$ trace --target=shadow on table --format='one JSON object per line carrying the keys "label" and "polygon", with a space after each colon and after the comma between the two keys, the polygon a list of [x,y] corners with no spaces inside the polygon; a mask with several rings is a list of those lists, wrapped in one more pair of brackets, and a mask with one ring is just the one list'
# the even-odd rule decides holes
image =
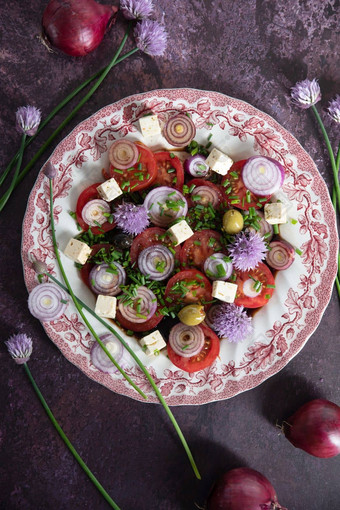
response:
{"label": "shadow on table", "polygon": [[302,405],[311,400],[321,398],[325,398],[320,389],[303,377],[290,374],[286,371],[273,379],[270,379],[263,388],[263,401],[261,410],[264,417],[271,423],[281,423],[299,409]]}

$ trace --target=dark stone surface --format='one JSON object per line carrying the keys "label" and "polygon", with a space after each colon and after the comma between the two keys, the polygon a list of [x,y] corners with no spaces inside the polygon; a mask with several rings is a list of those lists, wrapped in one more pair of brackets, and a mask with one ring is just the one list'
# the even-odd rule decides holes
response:
{"label": "dark stone surface", "polygon": [[[34,338],[34,353],[29,366],[50,407],[74,445],[107,490],[124,510],[190,510],[203,506],[213,480],[224,470],[243,465],[258,469],[269,478],[277,490],[281,504],[292,510],[340,509],[340,457],[326,460],[314,458],[292,447],[275,426],[275,421],[287,416],[310,398],[322,396],[339,404],[339,302],[335,291],[317,330],[300,353],[279,373],[258,387],[229,400],[196,407],[178,407],[173,410],[189,442],[203,477],[202,481],[195,480],[182,448],[161,407],[143,404],[113,393],[90,380],[64,358],[45,334],[39,322],[29,314],[20,258],[21,225],[29,192],[49,151],[38,162],[16,191],[0,218],[1,255],[0,274],[1,392],[0,453],[0,508],[8,510],[62,510],[107,509],[108,505],[85,476],[49,422],[24,373],[9,357],[3,343],[11,333],[25,332]],[[157,88],[192,87],[219,91],[247,101],[269,114],[295,135],[314,160],[328,184],[332,182],[330,165],[322,139],[311,113],[292,107],[288,95],[289,88],[299,79],[318,77],[323,91],[323,106],[339,91],[339,1],[247,0],[240,2],[202,0],[174,1],[159,0],[154,12],[159,20],[164,10],[170,45],[165,57],[154,59],[138,53],[111,72],[105,82],[55,142],[54,146],[79,122],[103,106],[128,95]],[[97,50],[81,60],[47,52],[37,38],[45,2],[41,0],[26,1],[1,2],[0,78],[1,82],[1,160],[3,169],[19,146],[19,136],[14,127],[14,112],[20,105],[35,104],[45,115],[70,91],[85,78],[108,63],[124,32],[125,24],[120,19]],[[25,155],[26,162],[70,110],[70,104],[53,121]],[[337,143],[338,126],[325,119],[333,146]]]}

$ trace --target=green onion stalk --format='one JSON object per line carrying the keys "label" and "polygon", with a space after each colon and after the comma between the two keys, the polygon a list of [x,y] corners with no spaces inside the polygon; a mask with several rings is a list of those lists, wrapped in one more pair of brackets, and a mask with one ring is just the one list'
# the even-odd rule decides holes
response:
{"label": "green onion stalk", "polygon": [[26,362],[23,365],[27,375],[39,399],[49,418],[62,439],[83,470],[99,491],[112,508],[116,510],[120,510],[120,507],[115,503],[107,492],[95,476],[88,467],[76,450],[62,429],[57,421],[48,405],[39,389]]}
{"label": "green onion stalk", "polygon": [[[99,77],[106,70],[107,66],[106,66],[94,74],[82,83],[66,96],[50,113],[40,124],[36,134],[25,140],[25,150],[38,135],[49,123],[61,109],[67,105],[68,103],[94,80]],[[22,172],[20,180],[16,185],[17,185],[32,167],[38,159],[48,147],[59,133],[62,129],[58,127],[52,134],[48,140],[26,166]],[[0,178],[0,187],[5,180],[18,159],[20,155],[20,150],[17,152],[1,175]],[[118,64],[131,55],[134,51],[133,49],[116,60],[114,66]]]}
{"label": "green onion stalk", "polygon": [[[95,83],[83,98],[79,102],[70,113],[60,124],[40,148],[21,172],[17,175],[13,184],[10,189],[8,189],[0,199],[0,212],[2,211],[12,192],[22,180],[39,158],[51,144],[56,137],[73,118],[82,107],[92,96],[101,84],[110,71],[118,62],[118,58],[128,38],[130,27],[129,25],[118,49],[112,60],[104,69],[104,70],[98,73],[99,77]],[[89,83],[89,79],[77,88],[63,101],[62,101],[50,115],[49,120],[70,100]],[[136,52],[140,48],[136,47],[124,55],[119,61],[121,61]],[[1,185],[11,168],[12,161],[1,177],[0,184]],[[17,156],[12,159],[14,160]]]}
{"label": "green onion stalk", "polygon": [[[174,416],[157,386],[150,374],[146,368],[137,356],[119,334],[101,318],[75,296],[67,277],[60,258],[56,238],[54,220],[53,189],[52,179],[50,177],[50,212],[52,236],[52,240],[59,268],[63,277],[66,287],[67,292],[69,293],[77,309],[90,331],[96,339],[98,338],[92,327],[87,320],[83,313],[82,308],[84,308],[89,312],[107,328],[123,345],[128,351],[134,359],[145,375],[170,419],[179,437],[186,452],[193,470],[197,478],[201,480],[201,477],[193,457],[186,440]],[[53,279],[56,283],[64,288],[60,282],[53,277],[49,273],[45,272],[46,275]],[[107,355],[110,354],[104,349]]]}
{"label": "green onion stalk", "polygon": [[[336,159],[326,130],[322,120],[315,105],[312,105],[312,110],[315,116],[320,128],[324,138],[329,155],[331,163],[333,174],[334,183],[332,193],[332,203],[336,214],[337,212],[338,207],[340,212],[340,191],[339,176],[340,154],[340,145],[339,143]],[[339,297],[340,297],[340,255],[338,251],[338,264],[337,275],[335,281]]]}

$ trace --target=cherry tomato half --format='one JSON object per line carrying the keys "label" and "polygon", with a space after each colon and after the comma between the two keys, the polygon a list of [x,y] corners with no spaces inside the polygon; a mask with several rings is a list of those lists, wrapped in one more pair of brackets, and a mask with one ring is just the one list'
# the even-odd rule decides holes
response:
{"label": "cherry tomato half", "polygon": [[216,334],[207,326],[201,323],[199,326],[204,331],[205,341],[203,348],[198,355],[187,358],[183,357],[174,352],[169,343],[167,346],[168,356],[171,362],[177,367],[187,372],[192,373],[203,369],[211,365],[215,361],[219,354],[220,350],[220,341]]}
{"label": "cherry tomato half", "polygon": [[[165,236],[166,230],[159,227],[150,227],[145,230],[140,234],[135,237],[132,243],[130,250],[130,255],[131,263],[137,262],[140,252],[145,249],[156,244],[163,244],[167,246],[171,246],[171,242],[167,236]],[[175,259],[179,260],[181,246],[173,247]]]}
{"label": "cherry tomato half", "polygon": [[195,303],[200,303],[204,304],[212,300],[212,294],[211,296],[212,288],[211,283],[205,275],[196,269],[187,269],[179,272],[170,278],[165,289],[165,298],[168,303],[170,298],[172,304],[177,304],[182,303],[183,305]]}
{"label": "cherry tomato half", "polygon": [[208,229],[195,232],[187,241],[185,241],[182,247],[180,257],[182,267],[192,267],[194,266],[202,270],[206,259],[214,253],[224,251],[221,242],[221,234],[214,230]]}
{"label": "cherry tomato half", "polygon": [[173,187],[177,189],[182,190],[184,182],[184,171],[182,163],[179,158],[171,153],[166,151],[154,153],[157,165],[157,176],[154,183],[163,186],[168,186]]}
{"label": "cherry tomato half", "polygon": [[[85,205],[91,200],[101,198],[97,191],[97,187],[103,183],[99,182],[92,185],[87,188],[79,195],[76,207],[76,218],[78,223],[83,230],[86,231],[90,228],[88,224],[83,221],[82,215],[82,211]],[[116,224],[107,221],[100,226],[102,227],[91,227],[92,234],[98,235],[113,229]]]}
{"label": "cherry tomato half", "polygon": [[[250,192],[249,191],[248,197],[249,203],[247,200],[247,189],[243,182],[241,175],[243,167],[247,160],[245,159],[234,163],[230,169],[226,177],[222,181],[222,186],[224,187],[228,204],[232,208],[236,207],[243,210],[247,210],[251,207],[258,209],[262,208],[266,202],[270,201],[270,197],[259,197]],[[262,202],[259,202],[260,198]]]}
{"label": "cherry tomato half", "polygon": [[130,169],[122,170],[116,169],[110,164],[109,170],[110,176],[114,178],[125,192],[131,191],[131,192],[144,189],[150,186],[156,178],[157,174],[157,168],[155,156],[150,149],[143,145],[137,144],[140,157],[136,164]]}
{"label": "cherry tomato half", "polygon": [[[267,303],[273,294],[274,288],[270,286],[275,285],[274,277],[268,267],[263,263],[259,263],[256,268],[248,271],[239,271],[235,270],[236,276],[236,283],[238,287],[234,303],[239,306],[243,306],[246,308],[257,308],[261,307]],[[249,297],[244,294],[243,289],[244,283],[250,279],[261,282],[261,289],[255,297]]]}

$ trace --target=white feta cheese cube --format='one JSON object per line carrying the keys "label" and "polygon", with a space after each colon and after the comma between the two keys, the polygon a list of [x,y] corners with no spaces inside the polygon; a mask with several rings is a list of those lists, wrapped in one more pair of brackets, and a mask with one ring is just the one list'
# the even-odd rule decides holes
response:
{"label": "white feta cheese cube", "polygon": [[81,264],[85,264],[93,249],[85,243],[73,238],[71,238],[68,243],[64,251],[65,255],[76,262]]}
{"label": "white feta cheese cube", "polygon": [[155,356],[159,354],[159,351],[165,347],[166,347],[166,343],[163,338],[163,337],[159,331],[160,330],[156,330],[156,331],[150,334],[143,337],[140,341],[141,346],[144,347],[145,352],[148,356],[149,355]]}
{"label": "white feta cheese cube", "polygon": [[206,164],[215,172],[221,175],[226,175],[233,164],[233,160],[227,155],[216,148],[214,148],[209,155],[206,160]]}
{"label": "white feta cheese cube", "polygon": [[235,299],[237,290],[237,285],[233,283],[217,280],[216,279],[213,283],[212,290],[212,296],[222,301],[229,303],[233,303]]}
{"label": "white feta cheese cube", "polygon": [[108,318],[115,318],[116,314],[116,307],[117,301],[116,297],[112,296],[104,295],[98,295],[95,307],[95,313],[101,317]]}
{"label": "white feta cheese cube", "polygon": [[108,202],[112,201],[113,200],[122,194],[123,192],[116,180],[112,178],[103,183],[99,186],[97,188],[98,193],[102,199]]}
{"label": "white feta cheese cube", "polygon": [[174,245],[176,246],[180,244],[192,236],[194,233],[188,224],[185,220],[181,220],[181,221],[175,224],[167,230],[167,234],[170,238]]}
{"label": "white feta cheese cube", "polygon": [[273,225],[276,224],[281,224],[286,223],[287,220],[286,209],[285,205],[279,202],[275,202],[277,203],[268,203],[264,205],[264,215],[265,219],[268,223]]}
{"label": "white feta cheese cube", "polygon": [[161,133],[161,128],[158,119],[157,115],[146,115],[148,116],[141,117],[139,120],[139,125],[142,135],[147,138]]}

